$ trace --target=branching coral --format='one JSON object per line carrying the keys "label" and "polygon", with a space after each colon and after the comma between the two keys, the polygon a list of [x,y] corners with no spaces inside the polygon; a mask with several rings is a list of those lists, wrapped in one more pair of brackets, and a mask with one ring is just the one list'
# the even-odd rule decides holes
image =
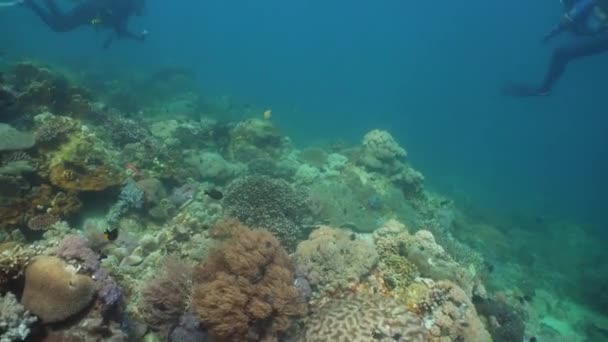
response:
{"label": "branching coral", "polygon": [[322,341],[349,342],[383,341],[388,342],[425,342],[427,334],[419,319],[409,312],[404,306],[384,297],[377,296],[362,296],[345,299],[333,300],[324,306],[306,321],[305,329],[296,342],[318,342]]}
{"label": "branching coral", "polygon": [[306,196],[304,192],[293,189],[286,181],[273,179],[266,176],[251,176],[234,180],[227,189],[224,201],[229,216],[237,218],[251,227],[262,227],[271,231],[289,251],[294,250],[298,241],[305,238],[306,232],[303,225],[309,213],[309,208],[306,201]]}
{"label": "branching coral", "polygon": [[11,242],[0,243],[0,290],[9,283],[9,282],[22,276],[26,267],[33,259],[36,256],[37,252],[33,249],[17,243]]}
{"label": "branching coral", "polygon": [[115,226],[122,215],[132,208],[136,208],[138,209],[142,207],[144,199],[144,191],[130,178],[123,187],[119,196],[119,200],[111,207],[106,217],[106,219],[111,226]]}
{"label": "branching coral", "polygon": [[141,291],[141,298],[138,304],[138,310],[147,324],[154,330],[167,334],[170,327],[176,324],[188,307],[191,295],[191,287],[192,283],[191,279],[192,271],[190,265],[174,257],[169,257],[164,260],[163,271],[157,277],[145,284]]}
{"label": "branching coral", "polygon": [[330,292],[346,288],[350,285],[357,282],[375,266],[378,261],[378,255],[372,243],[368,241],[357,239],[355,234],[347,230],[324,226],[311,233],[309,239],[299,244],[295,256],[295,262],[305,275],[310,284],[317,287],[323,292]]}
{"label": "branching coral", "polygon": [[[211,335],[223,341],[275,341],[290,328],[291,319],[306,313],[306,304],[299,298],[297,289],[293,285],[294,277],[287,253],[267,230],[251,230],[244,226],[229,225],[229,239],[202,264],[195,271],[194,277],[193,308],[209,331]],[[213,229],[221,229],[221,225]]]}
{"label": "branching coral", "polygon": [[18,302],[13,294],[9,292],[5,295],[0,297],[0,342],[24,341],[30,332],[30,326],[38,319],[33,316]]}

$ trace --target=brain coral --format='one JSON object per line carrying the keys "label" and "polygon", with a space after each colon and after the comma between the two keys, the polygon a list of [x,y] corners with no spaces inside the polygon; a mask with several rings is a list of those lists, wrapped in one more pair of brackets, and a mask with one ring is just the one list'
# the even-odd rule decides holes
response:
{"label": "brain coral", "polygon": [[311,233],[309,239],[299,244],[295,256],[295,261],[297,265],[303,272],[311,285],[316,286],[323,291],[333,291],[345,288],[351,284],[359,281],[361,277],[370,271],[378,261],[378,255],[372,242],[356,239],[356,235],[348,230],[324,226]]}
{"label": "brain coral", "polygon": [[299,296],[298,292],[293,284],[294,276],[288,255],[276,239],[267,230],[252,230],[244,226],[237,225],[231,221],[214,227],[215,231],[225,228],[230,230],[225,232],[229,237],[222,246],[217,250],[201,265],[196,268],[193,275],[194,289],[192,297],[192,307],[214,339],[221,341],[275,341],[285,333],[291,324],[291,319],[304,314],[306,310],[306,305]]}
{"label": "brain coral", "polygon": [[59,258],[47,256],[41,256],[36,259],[27,267],[25,275],[25,286],[22,298],[22,303],[26,309],[40,317],[44,323],[60,322],[81,311],[90,303],[95,293],[95,282],[88,276],[77,274],[74,269]]}
{"label": "brain coral", "polygon": [[388,298],[372,296],[363,296],[344,299],[337,299],[331,301],[322,307],[312,316],[307,321],[303,333],[298,337],[297,342],[323,342],[327,341],[338,342],[349,342],[392,341],[424,342],[427,334],[419,319],[407,311],[405,306],[399,304]]}

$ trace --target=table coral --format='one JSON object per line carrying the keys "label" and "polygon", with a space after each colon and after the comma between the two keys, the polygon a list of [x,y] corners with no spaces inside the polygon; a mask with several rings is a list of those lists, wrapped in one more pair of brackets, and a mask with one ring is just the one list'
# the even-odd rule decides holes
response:
{"label": "table coral", "polygon": [[107,148],[104,142],[85,129],[71,135],[68,141],[55,150],[49,152],[47,156],[48,162],[45,166],[48,170],[50,182],[54,185],[66,190],[81,191],[99,191],[120,184],[124,179],[124,170],[117,164],[118,152]]}
{"label": "table coral", "polygon": [[305,238],[307,233],[303,223],[309,214],[306,192],[294,188],[284,180],[275,179],[265,176],[249,176],[232,181],[225,193],[224,202],[228,216],[235,217],[251,227],[262,227],[271,231],[289,251],[293,250],[299,241]]}
{"label": "table coral", "polygon": [[376,296],[359,296],[345,299],[335,299],[326,304],[305,321],[305,328],[303,332],[295,341],[300,342],[323,342],[327,341],[338,342],[367,342],[371,341],[400,342],[425,342],[427,334],[419,319],[407,311],[406,307],[387,298]]}
{"label": "table coral", "polygon": [[[277,341],[288,330],[292,319],[304,314],[307,306],[299,296],[297,289],[293,286],[294,276],[288,255],[276,239],[266,230],[252,230],[246,227],[228,223],[228,240],[194,271],[194,289],[192,299],[192,306],[212,336],[223,341]],[[214,230],[222,229],[223,225],[218,225]]]}
{"label": "table coral", "polygon": [[324,226],[312,232],[308,240],[304,241],[299,244],[294,257],[295,262],[305,275],[310,284],[324,293],[345,289],[351,285],[360,281],[360,278],[371,271],[378,261],[378,255],[372,242],[357,239],[355,234],[347,230]]}
{"label": "table coral", "polygon": [[4,151],[19,150],[31,148],[35,143],[34,137],[31,133],[25,132],[20,131],[5,123],[0,123],[0,152]]}

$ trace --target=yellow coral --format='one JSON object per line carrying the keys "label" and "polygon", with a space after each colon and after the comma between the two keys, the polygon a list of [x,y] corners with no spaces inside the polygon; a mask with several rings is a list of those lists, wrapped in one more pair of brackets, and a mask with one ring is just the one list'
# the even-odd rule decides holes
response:
{"label": "yellow coral", "polygon": [[40,317],[44,323],[60,322],[81,311],[90,303],[95,293],[95,283],[89,276],[77,274],[74,269],[59,258],[47,256],[37,258],[26,270],[25,277],[25,286],[22,299],[22,303],[26,309]]}
{"label": "yellow coral", "polygon": [[124,172],[115,164],[116,156],[110,151],[105,148],[103,142],[91,134],[86,134],[82,132],[78,132],[70,137],[69,141],[64,144],[57,150],[51,153],[50,160],[48,164],[49,172],[49,178],[52,184],[66,190],[85,191],[98,191],[122,183],[124,179]]}

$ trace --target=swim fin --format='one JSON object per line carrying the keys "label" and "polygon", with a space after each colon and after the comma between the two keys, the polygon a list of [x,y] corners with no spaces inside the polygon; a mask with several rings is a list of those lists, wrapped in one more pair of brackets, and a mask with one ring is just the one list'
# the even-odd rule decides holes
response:
{"label": "swim fin", "polygon": [[508,83],[503,85],[501,90],[502,90],[503,95],[514,97],[527,97],[542,96],[546,96],[550,94],[550,91],[542,88],[519,83]]}
{"label": "swim fin", "polygon": [[4,2],[0,2],[0,8],[4,8],[13,7],[19,5],[21,5],[25,3],[25,0],[14,0],[16,1]]}

